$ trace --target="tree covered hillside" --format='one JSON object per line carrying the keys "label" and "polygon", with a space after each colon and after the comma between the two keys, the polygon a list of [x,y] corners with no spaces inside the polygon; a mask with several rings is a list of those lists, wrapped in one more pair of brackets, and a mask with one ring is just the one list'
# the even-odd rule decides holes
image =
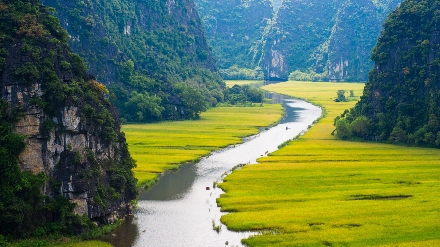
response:
{"label": "tree covered hillside", "polygon": [[123,218],[132,211],[131,201],[137,197],[136,180],[131,169],[136,165],[129,153],[125,138],[120,131],[120,123],[116,110],[105,96],[108,92],[105,86],[97,82],[94,77],[86,73],[86,67],[82,59],[67,46],[68,34],[62,28],[57,18],[50,14],[50,10],[39,4],[39,0],[0,0],[0,190],[0,245],[4,245],[3,236],[12,237],[36,238],[75,234],[97,226],[90,219],[100,224],[112,223],[118,218]]}
{"label": "tree covered hillside", "polygon": [[261,65],[265,74],[265,79],[274,79],[287,80],[290,74],[290,79],[303,80],[357,81],[366,81],[368,72],[371,68],[372,64],[369,59],[371,51],[381,30],[381,26],[387,14],[399,4],[400,0],[313,0],[285,0],[282,5],[267,37],[263,58]]}
{"label": "tree covered hillside", "polygon": [[363,96],[356,106],[345,113],[335,121],[338,135],[342,138],[348,138],[353,135],[367,139],[376,139],[413,145],[430,146],[440,147],[440,24],[440,0],[405,0],[388,18],[384,24],[384,28],[373,51],[372,55],[375,65],[369,76],[369,81],[365,87]]}
{"label": "tree covered hillside", "polygon": [[273,16],[273,12],[272,5],[270,0],[249,0],[245,1],[241,0],[226,1],[218,0],[195,0],[199,12],[201,16],[206,33],[208,39],[214,55],[217,60],[222,76],[226,79],[253,79],[262,78],[262,71],[258,66],[261,60],[265,29],[268,27]]}
{"label": "tree covered hillside", "polygon": [[55,15],[60,18],[61,24],[68,32],[70,37],[69,43],[73,50],[85,58],[89,71],[97,76],[98,80],[107,85],[111,92],[111,100],[118,108],[123,119],[130,121],[153,121],[165,119],[181,119],[197,117],[200,112],[222,100],[224,85],[218,73],[203,33],[199,17],[192,0],[133,0],[74,0],[70,1],[54,0],[42,0],[42,4],[55,8]]}

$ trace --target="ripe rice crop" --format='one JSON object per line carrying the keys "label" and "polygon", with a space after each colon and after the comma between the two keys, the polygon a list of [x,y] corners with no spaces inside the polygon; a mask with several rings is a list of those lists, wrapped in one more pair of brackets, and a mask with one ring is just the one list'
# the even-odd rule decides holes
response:
{"label": "ripe rice crop", "polygon": [[160,173],[169,169],[176,169],[182,163],[196,161],[202,157],[207,155],[211,152],[230,145],[241,143],[243,138],[258,133],[260,128],[270,125],[276,122],[281,118],[283,111],[281,105],[270,105],[266,104],[262,107],[223,107],[213,108],[201,114],[200,120],[175,121],[147,124],[128,124],[123,127],[131,155],[137,162],[137,168],[134,169],[135,175],[138,179],[138,185],[147,185],[155,181]]}
{"label": "ripe rice crop", "polygon": [[306,99],[325,108],[327,114],[302,137],[268,156],[258,159],[259,164],[248,165],[226,177],[220,187],[226,191],[218,201],[223,211],[231,211],[220,219],[230,229],[241,231],[261,231],[261,235],[254,236],[243,241],[250,246],[408,246],[440,246],[440,150],[436,149],[409,147],[370,142],[341,141],[332,136],[334,118],[354,105],[356,101],[338,103],[333,101],[338,90],[354,90],[356,96],[361,95],[363,84],[337,83],[313,83],[287,82],[264,87],[264,89]]}

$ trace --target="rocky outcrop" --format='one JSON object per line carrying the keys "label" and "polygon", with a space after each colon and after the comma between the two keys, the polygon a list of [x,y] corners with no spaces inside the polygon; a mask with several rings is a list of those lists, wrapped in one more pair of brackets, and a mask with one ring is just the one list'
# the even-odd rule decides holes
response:
{"label": "rocky outcrop", "polygon": [[[9,11],[8,6],[3,5],[1,10],[9,20],[18,26],[1,31],[3,39],[0,47],[4,47],[7,52],[2,52],[1,60],[5,62],[0,68],[0,88],[1,98],[9,103],[10,107],[24,109],[24,114],[16,125],[16,132],[26,136],[26,147],[19,157],[19,164],[21,169],[35,174],[42,173],[47,177],[42,193],[52,199],[60,195],[76,204],[74,212],[79,215],[86,215],[93,220],[100,223],[108,223],[132,213],[131,201],[136,198],[136,181],[131,170],[134,164],[129,155],[125,138],[120,131],[120,124],[117,111],[105,97],[105,87],[85,72],[85,67],[81,59],[70,51],[66,43],[65,33],[54,18],[49,15],[45,8],[34,3],[32,10],[16,8],[25,16],[23,20],[15,20],[16,13]],[[42,12],[31,12],[37,10]]]}
{"label": "rocky outcrop", "polygon": [[323,70],[325,65],[321,59],[313,59],[312,57],[317,50],[324,49],[323,45],[331,34],[332,18],[336,12],[335,1],[330,0],[318,1],[300,1],[284,1],[279,11],[268,35],[266,41],[263,54],[262,66],[266,80],[287,80],[290,72],[300,69],[304,71],[309,68],[315,68]]}
{"label": "rocky outcrop", "polygon": [[[112,95],[111,100],[118,109],[123,119],[133,122],[156,121],[166,119],[174,119],[191,118],[191,107],[185,104],[185,96],[180,89],[182,84],[200,92],[204,97],[189,95],[194,100],[201,100],[204,105],[211,106],[223,100],[223,94],[224,84],[217,70],[216,64],[206,41],[200,19],[193,0],[141,0],[128,1],[106,0],[76,1],[48,0],[41,0],[42,4],[57,9],[54,13],[60,20],[61,24],[67,31],[70,37],[69,44],[72,50],[83,57],[88,67],[88,72],[96,76],[99,81],[108,86]],[[139,94],[144,94],[144,105],[153,105],[151,111],[142,107],[132,107],[139,105]],[[129,107],[125,104],[130,101],[134,102]]]}
{"label": "rocky outcrop", "polygon": [[339,121],[346,121],[350,123],[361,123],[368,127],[360,133],[354,132],[353,134],[368,140],[380,140],[411,145],[435,147],[440,148],[440,99],[439,68],[440,55],[438,47],[440,46],[440,15],[439,11],[440,3],[434,0],[423,1],[405,0],[397,9],[390,14],[384,24],[384,28],[374,48],[371,56],[375,64],[369,75],[369,80],[366,84],[363,95],[355,107],[341,116]]}
{"label": "rocky outcrop", "polygon": [[387,14],[399,4],[401,0],[383,0],[379,1],[363,0],[356,1],[350,0],[337,0],[311,1],[298,0],[294,1],[284,1],[267,37],[262,63],[266,80],[277,79],[286,80],[291,72],[297,71],[307,73],[315,73],[323,76],[319,77],[332,81],[366,81],[368,73],[373,64],[370,60],[370,53],[380,33],[381,28]]}
{"label": "rocky outcrop", "polygon": [[213,50],[213,53],[217,60],[220,69],[227,69],[234,66],[241,68],[246,68],[253,69],[259,66],[262,54],[262,48],[264,41],[265,30],[269,25],[274,13],[271,0],[254,0],[246,1],[236,0],[232,1],[212,0],[208,1],[200,0],[195,0],[199,12],[202,19],[207,38]]}

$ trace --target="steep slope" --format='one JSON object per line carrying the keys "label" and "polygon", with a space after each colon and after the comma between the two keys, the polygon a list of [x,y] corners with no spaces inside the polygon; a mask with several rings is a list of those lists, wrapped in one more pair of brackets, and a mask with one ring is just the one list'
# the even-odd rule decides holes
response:
{"label": "steep slope", "polygon": [[[389,17],[384,24],[384,28],[373,51],[372,58],[375,63],[374,69],[370,72],[369,81],[366,85],[363,95],[357,105],[336,122],[337,126],[350,124],[354,135],[369,139],[387,140],[394,142],[440,147],[440,90],[440,55],[439,51],[440,43],[440,2],[435,0],[418,1],[414,0],[406,0]],[[364,126],[361,130],[358,126]]]}
{"label": "steep slope", "polygon": [[[267,37],[262,64],[266,80],[287,80],[289,73],[295,70],[300,70],[306,72],[309,67],[321,74],[325,69],[325,62],[327,59],[326,47],[327,48],[326,42],[331,34],[331,29],[334,22],[333,18],[337,12],[337,4],[332,0],[317,0],[307,1],[284,1],[282,6],[279,11],[276,19]],[[321,55],[324,57],[317,57]]]}
{"label": "steep slope", "polygon": [[2,175],[0,193],[0,234],[7,235],[23,236],[51,234],[71,234],[87,227],[86,222],[73,214],[82,215],[99,223],[109,223],[132,212],[131,200],[136,198],[136,181],[131,170],[135,164],[129,155],[125,138],[120,132],[120,124],[116,110],[105,97],[106,88],[85,72],[85,66],[81,58],[70,50],[67,45],[68,35],[61,27],[57,19],[49,14],[48,10],[35,0],[0,0],[0,134],[0,174]]}
{"label": "steep slope", "polygon": [[259,77],[260,68],[257,68],[261,58],[264,32],[273,16],[273,12],[272,5],[270,0],[250,0],[246,1],[240,0],[229,1],[213,0],[195,0],[199,12],[201,16],[206,33],[207,38],[213,50],[213,53],[218,62],[218,65],[225,79],[251,79]]}
{"label": "steep slope", "polygon": [[[267,80],[286,80],[291,72],[296,72],[291,75],[293,79],[309,79],[339,81],[367,81],[367,72],[371,69],[372,65],[369,59],[370,53],[380,32],[382,23],[388,13],[398,5],[401,0],[361,0],[357,1],[345,0],[309,1],[299,0],[297,1],[284,1],[277,18],[268,36],[266,44],[262,66]],[[306,76],[302,73],[313,74]]]}
{"label": "steep slope", "polygon": [[121,112],[121,117],[129,121],[152,121],[164,119],[178,119],[195,117],[209,105],[214,105],[223,99],[222,91],[224,87],[205,39],[199,17],[192,0],[137,0],[133,1],[121,0],[94,0],[80,1],[42,0],[43,5],[54,7],[63,27],[67,30],[71,38],[69,43],[73,50],[85,58],[90,73],[95,74],[100,81],[107,85],[113,94],[112,100]]}

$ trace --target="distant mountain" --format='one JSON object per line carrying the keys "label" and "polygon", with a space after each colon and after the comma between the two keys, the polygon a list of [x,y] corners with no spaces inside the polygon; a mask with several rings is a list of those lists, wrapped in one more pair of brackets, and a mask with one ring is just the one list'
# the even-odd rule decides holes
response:
{"label": "distant mountain", "polygon": [[262,49],[264,42],[264,36],[267,29],[274,14],[271,2],[270,0],[246,0],[248,1],[236,0],[227,1],[221,0],[195,0],[199,12],[201,16],[206,33],[206,35],[223,76],[226,79],[247,79],[262,78],[261,69],[258,68],[262,55]]}
{"label": "distant mountain", "polygon": [[440,17],[440,1],[436,0],[419,1],[415,0],[405,0],[396,11],[392,12],[384,24],[384,28],[372,53],[372,58],[375,64],[369,75],[369,80],[365,87],[363,96],[354,108],[344,114],[336,120],[338,134],[345,133],[344,127],[351,126],[347,138],[350,134],[367,139],[381,140],[414,145],[440,147]]}
{"label": "distant mountain", "polygon": [[55,8],[55,14],[60,20],[63,27],[68,31],[70,38],[69,45],[85,59],[89,72],[97,76],[98,80],[108,86],[111,92],[111,101],[119,108],[121,117],[128,121],[154,121],[164,119],[181,119],[197,117],[200,112],[222,100],[224,84],[220,77],[204,36],[199,16],[192,0],[136,0],[130,1],[112,0],[65,1],[61,0],[41,0],[42,4]]}
{"label": "distant mountain", "polygon": [[265,79],[282,80],[287,80],[290,74],[294,72],[291,76],[297,79],[308,74],[307,79],[313,79],[310,74],[314,75],[317,80],[344,81],[366,81],[368,72],[373,67],[369,59],[371,50],[375,43],[387,14],[398,6],[401,0],[285,0],[282,5],[267,37],[261,65],[265,75]]}

